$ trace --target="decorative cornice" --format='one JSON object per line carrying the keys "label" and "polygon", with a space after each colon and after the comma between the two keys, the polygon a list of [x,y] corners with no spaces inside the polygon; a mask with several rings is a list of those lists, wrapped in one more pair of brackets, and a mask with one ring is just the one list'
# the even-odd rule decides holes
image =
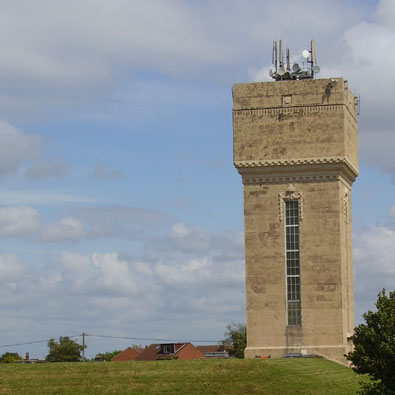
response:
{"label": "decorative cornice", "polygon": [[237,109],[233,109],[234,117],[256,115],[261,115],[278,116],[278,114],[289,114],[296,113],[304,115],[304,116],[313,115],[320,112],[335,111],[343,110],[346,106],[343,104],[334,104],[330,105],[292,106],[282,107],[260,108],[253,108]]}
{"label": "decorative cornice", "polygon": [[340,156],[334,157],[323,157],[294,159],[272,160],[258,160],[238,161],[234,163],[240,174],[242,175],[244,184],[255,183],[270,183],[285,182],[308,181],[325,181],[338,179],[342,176],[350,186],[358,175],[358,171],[349,161],[346,157]]}
{"label": "decorative cornice", "polygon": [[298,206],[299,210],[299,220],[302,221],[304,217],[304,194],[302,193],[295,192],[295,187],[291,184],[289,184],[285,193],[282,192],[278,194],[278,201],[279,217],[279,221],[283,223],[284,217],[284,201],[289,200],[298,200],[299,202]]}
{"label": "decorative cornice", "polygon": [[233,109],[233,117],[237,118],[242,117],[254,115],[262,116],[263,115],[267,115],[272,117],[276,117],[280,114],[291,114],[296,113],[299,115],[308,116],[312,116],[317,113],[323,112],[327,112],[338,111],[346,109],[346,110],[356,122],[356,114],[350,111],[350,108],[344,103],[340,104],[334,104],[330,105],[326,104],[317,104],[309,106],[307,105],[291,106],[277,107],[261,108],[263,107],[239,108]]}
{"label": "decorative cornice", "polygon": [[292,159],[268,160],[257,160],[239,161],[233,163],[236,168],[259,167],[282,166],[297,165],[308,165],[336,163],[346,163],[352,166],[346,157],[330,157],[314,158]]}
{"label": "decorative cornice", "polygon": [[340,175],[336,174],[335,175],[331,174],[318,174],[316,175],[305,175],[283,176],[252,176],[254,175],[247,176],[243,176],[243,184],[246,185],[276,184],[279,184],[289,182],[320,182],[331,181],[340,179]]}

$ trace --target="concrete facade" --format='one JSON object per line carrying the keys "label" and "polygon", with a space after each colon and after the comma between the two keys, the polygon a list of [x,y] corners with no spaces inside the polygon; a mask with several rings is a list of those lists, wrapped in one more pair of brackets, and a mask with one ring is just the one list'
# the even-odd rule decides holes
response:
{"label": "concrete facade", "polygon": [[[242,177],[244,189],[247,331],[246,357],[264,356],[281,357],[288,353],[316,353],[345,364],[343,355],[349,351],[348,337],[352,335],[354,326],[351,213],[351,194],[352,184],[358,174],[358,134],[354,96],[342,78],[334,80],[327,79],[236,84],[233,89],[234,164]],[[300,245],[300,285],[301,325],[287,325],[287,272],[285,242],[284,206],[286,201],[298,201]]]}

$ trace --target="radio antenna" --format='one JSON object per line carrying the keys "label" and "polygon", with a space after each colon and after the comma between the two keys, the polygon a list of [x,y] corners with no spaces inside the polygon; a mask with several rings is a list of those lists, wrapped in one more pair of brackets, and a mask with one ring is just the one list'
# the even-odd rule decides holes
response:
{"label": "radio antenna", "polygon": [[[320,68],[317,64],[316,45],[315,40],[311,40],[311,44],[310,51],[304,50],[302,53],[303,60],[302,67],[296,62],[291,65],[290,49],[286,47],[286,64],[284,64],[283,42],[280,39],[277,46],[277,41],[273,41],[272,54],[272,63],[274,66],[275,70],[270,69],[269,74],[275,81],[288,80],[313,79],[315,75],[320,72]],[[310,63],[310,67],[304,68]]]}
{"label": "radio antenna", "polygon": [[280,59],[279,63],[280,67],[283,67],[284,63],[283,52],[282,40],[279,40],[279,49],[280,55],[279,53]]}
{"label": "radio antenna", "polygon": [[272,63],[275,67],[275,71],[277,72],[277,65],[278,61],[277,50],[277,41],[273,41],[272,56]]}

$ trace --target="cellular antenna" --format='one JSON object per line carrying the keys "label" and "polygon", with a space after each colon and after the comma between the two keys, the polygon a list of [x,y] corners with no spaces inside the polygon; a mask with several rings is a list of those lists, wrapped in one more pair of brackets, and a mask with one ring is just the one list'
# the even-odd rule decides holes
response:
{"label": "cellular antenna", "polygon": [[315,40],[311,40],[311,60],[313,64],[316,63],[317,63],[316,52],[316,45]]}
{"label": "cellular antenna", "polygon": [[272,63],[275,67],[276,72],[277,70],[278,57],[277,52],[277,41],[273,41],[272,56]]}
{"label": "cellular antenna", "polygon": [[286,64],[284,64],[283,42],[280,39],[277,47],[277,41],[273,41],[272,56],[272,62],[275,67],[275,71],[271,70],[269,72],[270,77],[277,81],[288,80],[313,79],[315,75],[320,72],[320,67],[317,65],[316,46],[315,40],[311,40],[311,46],[310,51],[306,50],[303,50],[302,55],[303,59],[299,63],[295,62],[291,65],[290,49],[286,47]]}
{"label": "cellular antenna", "polygon": [[279,49],[280,55],[279,53],[280,58],[280,62],[279,63],[280,67],[283,67],[284,63],[283,53],[282,40],[279,40]]}

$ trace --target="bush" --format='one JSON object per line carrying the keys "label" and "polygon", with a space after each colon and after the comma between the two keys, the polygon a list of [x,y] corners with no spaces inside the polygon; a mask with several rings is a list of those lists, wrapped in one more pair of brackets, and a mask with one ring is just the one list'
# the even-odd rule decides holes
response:
{"label": "bush", "polygon": [[0,363],[12,363],[18,360],[23,360],[23,359],[18,353],[14,353],[6,352],[0,357]]}
{"label": "bush", "polygon": [[347,359],[352,362],[352,369],[359,374],[368,374],[371,378],[373,382],[366,384],[362,384],[361,391],[362,394],[395,394],[395,292],[389,292],[388,297],[384,289],[378,295],[378,299],[376,303],[377,311],[375,312],[369,311],[363,315],[366,324],[361,324],[355,328],[355,332],[351,339],[354,345],[354,350],[346,355]]}
{"label": "bush", "polygon": [[224,333],[225,337],[224,344],[231,344],[233,347],[233,349],[229,350],[229,354],[237,358],[244,358],[244,351],[246,347],[246,325],[241,323],[232,323],[226,327],[227,331]]}

